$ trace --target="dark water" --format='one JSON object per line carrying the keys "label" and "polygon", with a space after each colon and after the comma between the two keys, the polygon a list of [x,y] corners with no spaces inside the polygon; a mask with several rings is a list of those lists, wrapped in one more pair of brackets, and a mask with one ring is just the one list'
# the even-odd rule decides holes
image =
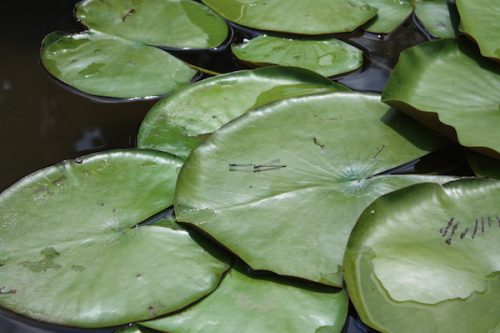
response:
{"label": "dark water", "polygon": [[[95,101],[64,88],[44,71],[39,62],[39,49],[42,38],[47,34],[56,30],[75,32],[83,29],[72,16],[75,1],[63,0],[37,1],[3,1],[0,7],[1,20],[0,85],[0,192],[27,174],[65,159],[69,159],[92,152],[110,149],[133,147],[140,123],[154,101],[141,101],[125,103],[104,103]],[[338,37],[363,49],[367,55],[364,67],[352,73],[334,78],[356,90],[367,91],[381,91],[401,50],[426,40],[425,35],[417,31],[411,18],[402,28],[388,36],[361,33],[345,34]],[[114,330],[82,330],[55,326],[30,320],[0,309],[0,333],[60,333],[109,332]],[[244,67],[227,52],[222,50],[211,52],[175,52],[178,56],[199,66],[220,72],[226,72]],[[355,317],[355,311],[351,310],[351,314],[345,328],[344,333],[373,332],[362,325]],[[239,39],[255,32],[243,31],[234,38]]]}

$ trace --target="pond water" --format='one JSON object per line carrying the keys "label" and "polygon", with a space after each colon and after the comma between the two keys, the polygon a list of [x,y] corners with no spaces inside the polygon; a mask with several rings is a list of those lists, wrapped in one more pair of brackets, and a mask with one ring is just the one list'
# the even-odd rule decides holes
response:
{"label": "pond water", "polygon": [[[40,42],[45,35],[56,30],[71,32],[83,30],[73,17],[74,0],[62,0],[40,1],[21,0],[2,3],[1,33],[3,48],[0,54],[2,67],[0,74],[0,150],[2,154],[0,160],[0,192],[27,174],[65,159],[70,159],[93,152],[111,149],[133,147],[139,126],[144,116],[155,101],[139,101],[124,103],[105,103],[90,99],[65,87],[47,74],[40,64],[39,57]],[[334,79],[360,91],[381,91],[401,50],[426,40],[426,36],[417,30],[411,18],[404,26],[389,36],[362,33],[344,34],[338,37],[363,49],[367,55],[364,68]],[[62,333],[111,332],[114,330],[82,330],[55,326],[26,319],[0,308],[0,332],[19,333]],[[196,65],[220,72],[226,72],[244,67],[223,50],[214,52],[174,52],[177,56]],[[345,333],[373,332],[362,325],[356,318],[355,310],[351,309],[349,319],[344,330]],[[243,30],[234,37],[240,40],[255,32]]]}

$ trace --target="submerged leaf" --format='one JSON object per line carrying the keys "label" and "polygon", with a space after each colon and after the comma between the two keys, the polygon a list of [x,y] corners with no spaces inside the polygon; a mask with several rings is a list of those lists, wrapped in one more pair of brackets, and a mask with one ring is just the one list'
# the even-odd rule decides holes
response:
{"label": "submerged leaf", "polygon": [[177,173],[182,161],[163,153],[137,150],[123,150],[96,154],[61,163],[36,172],[18,182],[0,195],[0,306],[38,320],[79,327],[100,327],[116,325],[151,318],[180,309],[194,302],[214,289],[227,266],[197,244],[186,231],[157,226],[138,224],[172,204]]}
{"label": "submerged leaf", "polygon": [[337,39],[309,40],[298,40],[262,35],[239,45],[234,45],[231,47],[233,54],[241,60],[257,64],[273,64],[287,66],[295,66],[308,69],[327,77],[352,71],[362,66],[363,60],[363,54],[361,50],[349,44]]}
{"label": "submerged leaf", "polygon": [[150,0],[146,1],[126,0],[85,0],[76,5],[76,17],[90,29],[112,35],[151,45],[181,48],[212,48],[221,44],[226,38],[228,34],[228,27],[222,18],[200,3],[189,0]]}
{"label": "submerged leaf", "polygon": [[425,29],[435,37],[440,38],[446,38],[455,37],[455,32],[452,24],[448,1],[449,0],[417,0],[415,4],[415,14],[419,21],[424,25]]}
{"label": "submerged leaf", "polygon": [[180,86],[189,83],[196,72],[181,61],[166,52],[156,48],[88,31],[70,35],[66,35],[56,32],[48,35],[42,43],[41,58],[42,63],[49,72],[58,79],[79,90],[92,95],[122,98],[138,98],[163,95]]}
{"label": "submerged leaf", "polygon": [[264,0],[201,0],[206,4],[228,20],[241,25],[258,29],[312,35],[353,31],[376,15],[377,9],[372,7],[361,0],[276,0],[272,1]]}
{"label": "submerged leaf", "polygon": [[478,0],[472,1],[456,0],[457,9],[460,15],[460,30],[473,38],[477,43],[483,56],[497,59],[500,59],[500,1]]}
{"label": "submerged leaf", "polygon": [[220,333],[252,333],[256,332],[264,333],[317,332],[340,333],[347,315],[348,301],[347,293],[343,291],[335,291],[331,288],[309,287],[302,283],[292,283],[283,278],[273,277],[264,278],[248,275],[237,269],[232,269],[224,278],[217,290],[203,300],[179,313],[140,324],[165,332]]}
{"label": "submerged leaf", "polygon": [[465,179],[444,184],[418,184],[386,195],[378,199],[364,211],[351,234],[347,248],[344,263],[345,278],[351,298],[364,322],[377,329],[386,332],[494,332],[498,325],[500,286],[500,212],[497,207],[500,194],[500,182],[486,179]]}
{"label": "submerged leaf", "polygon": [[443,144],[443,140],[421,127],[417,123],[380,102],[379,96],[355,93],[331,93],[284,100],[247,113],[216,132],[190,155],[181,172],[177,186],[175,203],[178,220],[193,224],[206,232],[239,256],[253,268],[268,270],[284,275],[295,276],[331,285],[341,285],[341,268],[344,249],[351,229],[362,210],[380,195],[411,184],[426,181],[443,181],[449,177],[405,176],[382,174],[388,170],[415,159]]}
{"label": "submerged leaf", "polygon": [[463,145],[482,152],[496,158],[500,158],[500,133],[498,129],[500,125],[500,66],[480,56],[467,40],[445,39],[422,44],[403,51],[396,66],[391,75],[384,91],[382,99],[386,102],[442,133],[456,140]]}
{"label": "submerged leaf", "polygon": [[390,33],[403,23],[411,14],[413,10],[413,7],[410,0],[371,0],[366,2],[371,6],[377,8],[377,16],[365,25],[365,29],[370,32],[377,33]]}
{"label": "submerged leaf", "polygon": [[262,69],[240,71],[207,79],[190,85],[175,92],[159,101],[149,112],[141,125],[138,136],[138,147],[143,148],[161,150],[186,158],[194,148],[204,141],[207,135],[215,131],[225,124],[251,109],[275,101],[291,97],[330,91],[346,91],[348,88],[330,81],[325,78],[306,70],[295,68],[270,67]]}

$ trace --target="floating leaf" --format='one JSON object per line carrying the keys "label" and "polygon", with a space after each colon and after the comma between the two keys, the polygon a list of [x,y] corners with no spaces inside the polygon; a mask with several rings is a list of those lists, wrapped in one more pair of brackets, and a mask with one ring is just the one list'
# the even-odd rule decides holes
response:
{"label": "floating leaf", "polygon": [[487,57],[500,59],[500,1],[482,0],[468,1],[456,0],[456,4],[460,17],[460,30],[473,38],[478,44],[482,55]]}
{"label": "floating leaf", "polygon": [[471,168],[475,175],[482,177],[489,177],[493,178],[500,179],[500,161],[484,155],[473,152],[467,152],[467,159]]}
{"label": "floating leaf", "polygon": [[334,291],[330,288],[308,287],[302,283],[292,283],[282,278],[274,277],[261,278],[245,274],[233,268],[225,277],[216,291],[200,302],[180,313],[140,324],[145,326],[165,332],[220,333],[232,333],[236,330],[240,333],[254,333],[325,332],[340,333],[347,315],[348,299],[345,291]]}
{"label": "floating leaf", "polygon": [[231,48],[235,56],[241,60],[260,65],[273,64],[287,66],[294,66],[308,69],[327,77],[352,71],[362,66],[363,60],[363,54],[361,50],[349,44],[337,39],[309,40],[298,40],[263,35],[238,45],[233,45]]}
{"label": "floating leaf", "polygon": [[367,2],[369,5],[378,9],[377,16],[369,22],[365,27],[367,31],[375,33],[390,33],[403,23],[411,14],[413,10],[413,6],[409,0],[371,0]]}
{"label": "floating leaf", "polygon": [[88,31],[70,35],[66,35],[57,32],[47,35],[42,44],[41,59],[44,66],[52,75],[69,85],[86,93],[94,95],[121,98],[138,98],[163,95],[180,86],[188,83],[197,72],[166,52],[156,48]]}
{"label": "floating leaf", "polygon": [[264,0],[201,0],[206,4],[228,20],[241,25],[258,29],[312,35],[354,31],[357,28],[365,23],[376,15],[377,9],[372,7],[361,0],[276,0],[272,1]]}
{"label": "floating leaf", "polygon": [[186,231],[150,225],[136,226],[141,222],[171,205],[180,161],[163,153],[150,151],[128,150],[95,154],[64,162],[36,172],[18,182],[0,195],[0,306],[38,320],[79,327],[104,327],[152,318],[185,307],[214,289],[227,266],[194,242]]}
{"label": "floating leaf", "polygon": [[325,78],[306,70],[296,68],[270,67],[261,69],[240,71],[211,78],[192,84],[175,92],[159,101],[149,112],[141,125],[138,136],[138,146],[142,148],[161,150],[186,158],[194,148],[204,141],[207,135],[215,131],[225,124],[241,115],[250,109],[278,100],[290,97],[329,91],[344,91],[349,89],[330,81]]}
{"label": "floating leaf", "polygon": [[151,45],[179,48],[213,48],[221,44],[227,38],[228,28],[224,20],[204,5],[190,0],[150,0],[146,1],[126,0],[85,0],[76,5],[76,15],[79,20],[88,27],[93,30],[135,41]]}
{"label": "floating leaf", "polygon": [[500,265],[500,212],[497,207],[500,194],[500,182],[486,179],[464,179],[443,185],[433,184],[418,184],[386,195],[378,199],[364,211],[352,232],[346,251],[344,262],[345,278],[351,299],[365,323],[383,332],[495,332],[499,329]]}
{"label": "floating leaf", "polygon": [[440,132],[458,140],[460,144],[485,153],[493,157],[500,158],[500,111],[499,107],[500,99],[500,66],[482,57],[478,53],[466,40],[446,39],[426,43],[410,48],[402,53],[396,66],[391,75],[384,91],[382,99],[389,104],[434,128]]}
{"label": "floating leaf", "polygon": [[344,250],[351,229],[362,210],[380,195],[411,184],[424,181],[442,181],[442,177],[410,176],[395,176],[381,173],[417,158],[441,145],[443,141],[407,117],[392,110],[375,95],[336,92],[328,94],[294,98],[271,104],[246,114],[216,132],[192,153],[184,165],[178,180],[175,203],[178,220],[192,224],[208,233],[255,269],[272,271],[282,275],[295,276],[330,285],[341,285],[341,267]]}
{"label": "floating leaf", "polygon": [[417,0],[415,3],[415,14],[419,21],[424,25],[425,29],[435,37],[440,38],[446,38],[455,37],[455,32],[452,23],[449,8],[448,0]]}

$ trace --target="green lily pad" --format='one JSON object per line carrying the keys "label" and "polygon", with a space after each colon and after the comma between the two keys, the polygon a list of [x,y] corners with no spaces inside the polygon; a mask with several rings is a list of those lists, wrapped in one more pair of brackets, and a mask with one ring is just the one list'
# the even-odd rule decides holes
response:
{"label": "green lily pad", "polygon": [[452,22],[449,9],[448,0],[417,0],[415,3],[415,14],[419,21],[424,25],[425,29],[435,37],[440,38],[448,38],[455,37],[455,33]]}
{"label": "green lily pad", "polygon": [[413,11],[413,6],[409,0],[368,0],[369,5],[378,9],[377,16],[365,25],[365,30],[375,33],[390,33],[403,23],[411,14]]}
{"label": "green lily pad", "polygon": [[479,0],[471,1],[456,0],[456,5],[461,18],[460,25],[460,30],[473,38],[479,46],[482,55],[491,58],[500,59],[500,19],[500,3],[496,1]]}
{"label": "green lily pad", "polygon": [[396,112],[381,102],[379,96],[356,93],[337,93],[287,99],[249,112],[216,132],[192,153],[184,165],[177,184],[175,204],[177,220],[189,223],[203,230],[240,257],[254,269],[272,271],[282,275],[295,276],[330,285],[340,286],[342,258],[349,233],[363,209],[380,195],[405,186],[424,181],[443,181],[442,177],[384,175],[380,173],[415,159],[442,145],[443,141],[406,116]]}
{"label": "green lily pad", "polygon": [[70,35],[55,32],[46,36],[42,44],[41,59],[43,65],[54,77],[79,90],[92,95],[120,98],[139,98],[163,95],[180,86],[189,83],[196,72],[181,61],[166,52],[156,48],[101,34],[88,31]]}
{"label": "green lily pad", "polygon": [[237,24],[257,29],[311,35],[324,34],[353,31],[365,23],[376,15],[377,9],[368,5],[363,0],[276,0],[272,1],[264,0],[201,0],[208,6],[227,19]]}
{"label": "green lily pad", "polygon": [[311,40],[298,40],[263,35],[238,45],[231,45],[232,53],[241,60],[253,63],[259,65],[273,64],[287,66],[294,66],[308,69],[327,77],[352,71],[362,66],[363,60],[363,52],[359,49],[349,44],[337,39]]}
{"label": "green lily pad", "polygon": [[179,48],[213,48],[224,42],[228,35],[228,28],[224,20],[207,7],[197,2],[189,0],[150,0],[146,1],[128,0],[85,0],[76,5],[76,15],[79,20],[90,29],[130,40],[151,45]]}
{"label": "green lily pad", "polygon": [[471,168],[476,175],[482,177],[488,177],[493,178],[500,179],[500,161],[484,155],[473,152],[467,152],[467,159]]}
{"label": "green lily pad", "polygon": [[500,181],[484,179],[464,179],[442,185],[434,184],[418,184],[386,195],[378,199],[364,211],[352,232],[346,251],[344,262],[345,278],[351,299],[365,323],[383,332],[497,332],[499,328],[500,266],[500,211],[497,206],[500,195]]}
{"label": "green lily pad", "polygon": [[482,57],[471,44],[465,40],[445,39],[421,44],[404,51],[400,56],[399,61],[392,73],[384,91],[382,99],[400,110],[425,123],[429,126],[456,140],[462,145],[500,159],[500,133],[498,129],[500,125],[500,66]]}
{"label": "green lily pad", "polygon": [[337,333],[341,331],[347,315],[348,301],[347,293],[343,291],[334,291],[330,288],[307,287],[304,283],[292,283],[282,278],[275,277],[261,278],[245,274],[233,268],[224,278],[217,290],[202,301],[183,311],[174,315],[143,323],[141,325],[165,332],[218,333],[231,333],[236,331],[240,333],[279,333],[302,332],[320,332]]}
{"label": "green lily pad", "polygon": [[124,150],[96,154],[61,163],[33,173],[0,194],[0,306],[38,320],[79,327],[105,327],[152,318],[187,306],[216,288],[221,276],[228,266],[198,245],[186,231],[150,225],[137,226],[141,222],[172,204],[177,174],[182,162],[164,153],[138,150]]}
{"label": "green lily pad", "polygon": [[215,131],[225,124],[253,108],[278,100],[290,97],[329,91],[345,91],[349,89],[333,82],[317,74],[299,68],[269,67],[255,70],[246,70],[218,76],[201,81],[180,89],[156,103],[146,116],[139,130],[138,139],[138,146],[142,148],[161,150],[186,158],[194,148],[204,141],[207,135]]}

